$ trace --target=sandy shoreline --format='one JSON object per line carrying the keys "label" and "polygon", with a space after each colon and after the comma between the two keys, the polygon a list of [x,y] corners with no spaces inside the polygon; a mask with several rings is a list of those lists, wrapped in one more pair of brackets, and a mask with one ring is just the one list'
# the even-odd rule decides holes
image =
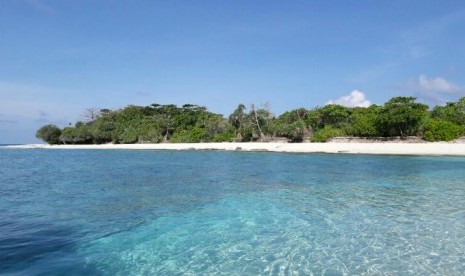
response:
{"label": "sandy shoreline", "polygon": [[281,152],[304,153],[334,153],[357,154],[376,154],[399,155],[434,155],[457,156],[465,156],[465,144],[461,143],[357,143],[258,143],[250,142],[248,143],[192,143],[138,144],[114,144],[92,145],[49,145],[37,144],[13,146],[7,146],[7,148],[36,149],[97,149],[102,150],[106,149],[111,150],[119,149],[130,150],[215,150],[238,151],[258,151]]}

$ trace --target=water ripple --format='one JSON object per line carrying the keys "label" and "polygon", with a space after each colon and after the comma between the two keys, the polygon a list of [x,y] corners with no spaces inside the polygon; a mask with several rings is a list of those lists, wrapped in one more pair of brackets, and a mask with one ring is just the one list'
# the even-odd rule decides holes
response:
{"label": "water ripple", "polygon": [[465,211],[464,158],[323,155],[215,152],[91,151],[48,151],[0,150],[0,272],[25,274],[186,275],[394,275],[462,275],[465,270]]}

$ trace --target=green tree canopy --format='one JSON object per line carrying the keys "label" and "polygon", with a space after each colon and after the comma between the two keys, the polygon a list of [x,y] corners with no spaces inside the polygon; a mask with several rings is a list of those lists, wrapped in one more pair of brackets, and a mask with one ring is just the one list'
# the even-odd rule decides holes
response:
{"label": "green tree canopy", "polygon": [[344,106],[333,104],[327,105],[317,108],[308,114],[308,120],[313,129],[318,130],[323,128],[326,126],[330,126],[336,128],[340,128],[345,126],[351,122],[351,116],[352,112],[350,108]]}
{"label": "green tree canopy", "polygon": [[424,126],[424,138],[428,141],[434,142],[435,141],[451,141],[460,137],[465,134],[465,126],[458,125],[452,122],[439,119],[428,119]]}
{"label": "green tree canopy", "polygon": [[382,133],[387,136],[402,136],[417,135],[419,127],[423,121],[427,118],[428,114],[427,111],[429,106],[415,102],[416,98],[414,97],[394,97],[384,104],[379,113],[378,120],[381,132]]}
{"label": "green tree canopy", "polygon": [[452,122],[458,125],[464,125],[465,127],[465,97],[463,97],[457,102],[450,102],[448,103],[444,106],[437,106],[432,110],[431,114],[432,118],[434,118]]}
{"label": "green tree canopy", "polygon": [[235,135],[236,135],[238,139],[242,139],[244,135],[244,133],[247,123],[247,119],[246,108],[244,104],[239,104],[238,106],[229,117],[229,123],[231,124],[235,131]]}
{"label": "green tree canopy", "polygon": [[372,105],[366,108],[364,107],[356,107],[352,109],[351,119],[350,120],[352,123],[348,125],[345,129],[347,134],[352,136],[365,137],[373,137],[380,136],[379,128],[377,124],[378,117],[381,109],[381,107],[376,105]]}
{"label": "green tree canopy", "polygon": [[62,132],[62,131],[58,126],[51,124],[47,124],[49,125],[42,126],[36,133],[36,137],[40,139],[49,144],[58,144],[60,143],[60,139],[59,139]]}
{"label": "green tree canopy", "polygon": [[375,105],[368,107],[347,107],[333,104],[311,109],[300,108],[285,112],[276,119],[267,105],[258,106],[252,105],[249,110],[241,103],[228,117],[208,111],[206,107],[193,104],[187,104],[180,106],[169,104],[164,105],[156,103],[146,106],[137,106],[131,105],[117,110],[103,109],[91,109],[94,115],[82,122],[77,122],[74,127],[66,127],[61,131],[58,127],[51,125],[44,126],[37,131],[37,136],[48,143],[85,144],[92,143],[136,143],[237,141],[269,141],[276,138],[297,142],[310,139],[314,141],[325,141],[336,136],[366,137],[389,136],[418,136],[430,141],[446,141],[457,138],[465,134],[465,98],[449,103],[444,106],[437,106],[430,112],[428,106],[417,102],[414,97],[394,97],[381,106]]}

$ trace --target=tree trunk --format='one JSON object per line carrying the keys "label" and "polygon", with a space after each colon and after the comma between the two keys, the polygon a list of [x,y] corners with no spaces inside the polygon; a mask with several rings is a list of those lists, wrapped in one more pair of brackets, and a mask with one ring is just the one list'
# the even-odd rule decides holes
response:
{"label": "tree trunk", "polygon": [[254,115],[255,123],[256,124],[259,131],[260,137],[261,138],[265,137],[264,136],[264,135],[260,126],[257,113],[254,104],[252,107]]}

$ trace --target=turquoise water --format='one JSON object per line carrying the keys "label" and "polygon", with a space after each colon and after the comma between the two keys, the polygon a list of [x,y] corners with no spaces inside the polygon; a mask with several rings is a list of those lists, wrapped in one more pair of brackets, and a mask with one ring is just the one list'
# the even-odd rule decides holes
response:
{"label": "turquoise water", "polygon": [[465,269],[465,158],[392,156],[252,153],[241,152],[169,151],[32,150],[0,149],[0,273],[22,274],[165,275],[211,275],[308,274],[345,275],[361,274],[463,275]]}

